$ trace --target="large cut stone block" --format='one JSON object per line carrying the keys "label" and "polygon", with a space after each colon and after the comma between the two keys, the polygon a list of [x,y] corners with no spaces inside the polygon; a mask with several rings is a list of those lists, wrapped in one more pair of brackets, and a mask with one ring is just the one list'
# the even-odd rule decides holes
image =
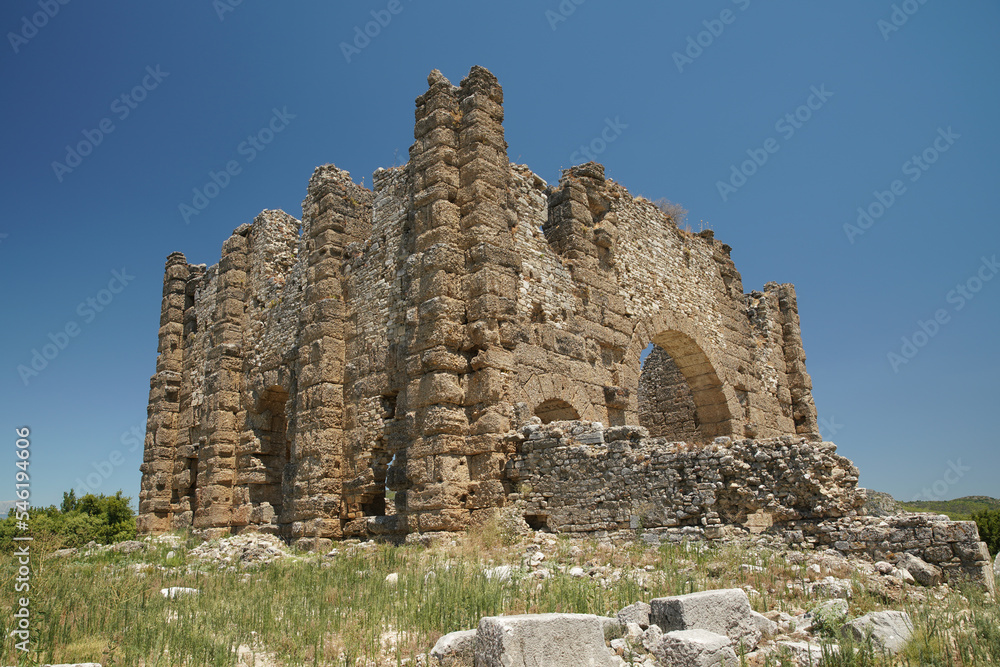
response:
{"label": "large cut stone block", "polygon": [[705,630],[694,629],[667,632],[654,647],[653,652],[660,664],[675,667],[720,667],[740,664],[737,656],[732,647],[732,641],[726,636]]}
{"label": "large cut stone block", "polygon": [[446,318],[456,320],[460,320],[465,312],[465,304],[460,300],[445,296],[437,296],[428,299],[421,304],[418,310],[419,315],[422,320],[430,320]]}
{"label": "large cut stone block", "polygon": [[615,664],[606,646],[601,622],[597,616],[581,614],[540,614],[491,617],[481,619],[477,632],[475,659],[476,667],[534,667],[539,664],[548,667],[610,667]]}
{"label": "large cut stone block", "polygon": [[488,404],[495,404],[501,401],[505,394],[507,383],[503,372],[493,368],[484,368],[472,374],[469,382],[466,397],[469,404],[483,403]]}
{"label": "large cut stone block", "polygon": [[883,648],[894,655],[902,650],[911,639],[913,627],[911,619],[906,612],[896,611],[881,611],[867,614],[844,625],[841,631],[844,636],[852,636],[857,641],[864,641],[870,636],[873,643],[878,647]]}
{"label": "large cut stone block", "polygon": [[[464,485],[455,485],[448,483],[435,483],[426,485],[422,490],[410,490],[407,495],[407,507],[413,511],[425,511],[447,509],[460,509],[464,502],[461,498],[465,489]],[[442,530],[440,527],[432,530]]]}
{"label": "large cut stone block", "polygon": [[761,637],[761,632],[756,626],[751,615],[751,609],[746,592],[741,589],[719,589],[678,596],[655,599],[651,601],[650,622],[660,627],[664,631],[700,629],[726,635],[737,646],[741,641],[748,651],[756,646]]}
{"label": "large cut stone block", "polygon": [[640,601],[628,606],[620,610],[617,614],[617,618],[622,624],[626,624],[630,622],[637,624],[640,628],[644,629],[648,627],[650,622],[650,605],[644,602]]}
{"label": "large cut stone block", "polygon": [[440,405],[435,405],[427,408],[423,423],[423,435],[449,434],[464,435],[468,429],[468,419],[464,409],[456,406]]}
{"label": "large cut stone block", "polygon": [[464,392],[459,383],[458,377],[453,374],[436,372],[426,374],[420,378],[415,397],[411,396],[412,406],[417,408],[434,404],[449,404],[462,405],[464,398]]}
{"label": "large cut stone block", "polygon": [[418,515],[418,526],[420,532],[452,531],[464,530],[469,527],[471,516],[469,512],[463,509],[443,509],[431,512],[425,512]]}
{"label": "large cut stone block", "polygon": [[[423,271],[427,273],[440,270],[453,274],[464,272],[465,264],[464,254],[452,246],[441,244],[429,248],[423,253],[422,260]],[[459,211],[456,205],[446,202],[437,202],[432,206],[432,210],[436,211],[440,208],[439,216],[443,217],[447,215],[454,216],[456,227],[458,221]]]}
{"label": "large cut stone block", "polygon": [[476,639],[476,630],[467,630],[449,633],[443,636],[437,641],[430,653],[432,660],[431,665],[445,667],[474,667],[474,662]]}

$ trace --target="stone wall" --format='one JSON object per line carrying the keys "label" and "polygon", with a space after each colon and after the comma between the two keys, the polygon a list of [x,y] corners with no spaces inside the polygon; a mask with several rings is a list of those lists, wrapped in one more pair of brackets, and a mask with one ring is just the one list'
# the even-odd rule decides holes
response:
{"label": "stone wall", "polygon": [[990,556],[974,522],[953,522],[943,515],[907,514],[885,517],[862,516],[860,512],[867,496],[856,486],[858,471],[849,460],[836,454],[835,445],[792,436],[758,440],[718,438],[710,445],[701,447],[649,437],[647,430],[636,427],[611,427],[585,422],[558,422],[546,425],[529,424],[509,436],[520,452],[508,462],[508,475],[515,486],[509,500],[518,507],[531,527],[559,532],[601,536],[642,531],[647,539],[718,539],[731,534],[733,529],[804,549],[832,548],[849,555],[863,555],[875,560],[891,560],[905,551],[941,568],[949,581],[971,580],[992,589]]}
{"label": "stone wall", "polygon": [[549,425],[529,424],[509,437],[518,443],[519,454],[509,461],[507,474],[533,523],[560,532],[602,533],[628,529],[736,525],[752,529],[794,520],[814,520],[856,515],[866,496],[856,486],[858,471],[849,460],[836,454],[833,443],[811,441],[798,436],[736,440],[723,436],[704,446],[649,437],[645,428],[629,426],[604,428],[601,423],[557,422]]}
{"label": "stone wall", "polygon": [[849,555],[864,555],[874,560],[894,561],[896,556],[905,552],[941,568],[948,581],[972,581],[995,593],[995,584],[987,545],[980,541],[978,527],[974,521],[951,521],[947,516],[921,513],[904,513],[886,517],[848,517],[826,522],[790,522],[782,528],[786,541],[792,543],[801,536],[805,544],[835,549]]}
{"label": "stone wall", "polygon": [[[476,66],[457,87],[435,70],[415,105],[414,141],[407,166],[376,171],[370,191],[331,164],[318,167],[309,180],[301,221],[280,211],[265,211],[225,240],[218,265],[190,265],[180,252],[169,256],[165,273],[156,373],[151,384],[139,523],[144,533],[188,526],[212,532],[258,529],[302,541],[386,532],[405,533],[461,529],[505,503],[513,481],[505,475],[518,446],[506,435],[536,415],[546,422],[571,417],[618,426],[641,423],[708,453],[715,437],[817,440],[816,414],[800,336],[795,293],[791,285],[772,283],[746,294],[727,247],[709,231],[690,234],[645,198],[633,196],[594,162],[567,169],[555,186],[507,159],[502,88],[489,71]],[[641,381],[640,354],[652,342],[660,350]],[[685,393],[679,402],[660,393],[666,383]],[[720,510],[694,503],[691,516]],[[395,504],[386,505],[386,490],[395,491]],[[824,492],[840,494],[836,478]]]}
{"label": "stone wall", "polygon": [[664,438],[673,441],[696,442],[705,439],[700,432],[694,397],[686,380],[668,353],[658,346],[653,346],[643,365],[638,387],[638,423],[649,431],[651,436]]}

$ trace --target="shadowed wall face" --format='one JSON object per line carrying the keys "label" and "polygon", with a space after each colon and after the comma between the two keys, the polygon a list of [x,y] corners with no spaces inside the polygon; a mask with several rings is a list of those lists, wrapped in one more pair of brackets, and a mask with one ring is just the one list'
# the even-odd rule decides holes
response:
{"label": "shadowed wall face", "polygon": [[652,437],[661,437],[671,441],[697,442],[704,439],[697,416],[694,398],[685,378],[668,353],[658,346],[654,346],[645,360],[640,378],[638,393],[639,424],[647,429]]}

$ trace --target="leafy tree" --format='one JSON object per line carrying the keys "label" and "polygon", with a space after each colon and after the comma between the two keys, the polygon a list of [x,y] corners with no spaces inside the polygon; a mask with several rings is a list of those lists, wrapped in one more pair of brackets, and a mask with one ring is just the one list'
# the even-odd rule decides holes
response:
{"label": "leafy tree", "polygon": [[994,510],[983,510],[973,513],[972,518],[976,523],[979,531],[980,539],[986,543],[990,551],[991,555],[995,556],[1000,550],[1000,509]]}
{"label": "leafy tree", "polygon": [[[63,494],[63,500],[60,507],[30,508],[28,522],[30,534],[37,539],[42,539],[63,547],[80,547],[91,541],[107,544],[134,538],[136,534],[136,524],[135,515],[130,505],[130,499],[119,490],[114,496],[87,494],[78,499],[72,490]],[[10,551],[13,547],[13,537],[24,533],[17,526],[15,513],[0,522],[0,551]]]}
{"label": "leafy tree", "polygon": [[63,492],[63,500],[60,508],[60,512],[67,513],[74,511],[77,507],[78,502],[75,494],[75,490],[72,489],[68,492]]}

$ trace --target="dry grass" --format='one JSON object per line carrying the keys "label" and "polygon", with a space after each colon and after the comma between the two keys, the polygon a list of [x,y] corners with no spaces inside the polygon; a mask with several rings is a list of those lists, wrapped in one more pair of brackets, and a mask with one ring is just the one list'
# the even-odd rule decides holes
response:
{"label": "dry grass", "polygon": [[[156,545],[147,553],[128,556],[108,551],[36,561],[30,601],[37,662],[100,662],[104,665],[304,665],[399,665],[428,649],[443,633],[475,627],[482,616],[519,613],[576,612],[609,615],[635,601],[714,588],[745,587],[756,610],[800,613],[817,605],[823,596],[810,590],[809,582],[827,575],[852,576],[849,572],[813,571],[787,554],[736,544],[714,546],[698,543],[648,547],[642,541],[618,546],[543,534],[532,540],[518,540],[494,520],[466,536],[442,540],[429,546],[339,545],[333,558],[308,553],[250,570],[196,561],[186,553],[196,543],[189,539],[183,546]],[[987,665],[1000,663],[1000,610],[977,593],[952,591],[939,601],[921,591],[893,597],[854,574],[855,591],[850,603],[851,617],[881,608],[904,608],[914,619],[917,633],[906,654],[892,662],[865,651],[828,658],[826,665]],[[5,560],[0,571],[3,640],[0,664],[16,663],[20,657],[8,635],[15,600],[12,565]],[[168,585],[200,588],[200,594],[167,601],[158,591]],[[536,549],[546,555],[541,565],[550,571],[546,579],[524,563]],[[486,576],[488,568],[511,564],[510,580]],[[569,569],[583,567],[586,576],[570,576]],[[384,578],[397,572],[399,582],[389,586]]]}

